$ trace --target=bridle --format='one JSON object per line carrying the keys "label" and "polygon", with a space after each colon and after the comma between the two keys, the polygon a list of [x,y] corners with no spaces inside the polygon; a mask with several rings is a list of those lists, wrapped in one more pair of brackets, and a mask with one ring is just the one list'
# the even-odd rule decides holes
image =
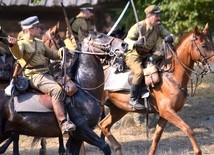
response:
{"label": "bridle", "polygon": [[[191,96],[194,96],[196,91],[196,89],[200,84],[202,81],[203,76],[211,72],[212,72],[210,65],[207,60],[208,60],[208,58],[206,54],[207,49],[206,48],[205,44],[203,43],[199,45],[196,42],[197,38],[198,39],[195,34],[192,34],[190,37],[192,49],[191,52],[196,51],[199,56],[199,60],[196,62],[197,66],[202,70],[199,73],[195,71],[196,70],[190,68],[179,59],[175,51],[171,48],[169,48],[170,50],[185,70],[186,74],[189,78],[191,82]],[[187,93],[187,89],[185,88],[184,88],[173,79],[167,74],[167,78],[174,83],[174,84],[188,95]],[[189,71],[195,74],[195,86],[193,86],[194,84],[193,85],[194,78],[193,78],[189,75],[187,71]],[[201,67],[199,62],[203,63]],[[195,50],[193,49],[194,47],[195,49]]]}
{"label": "bridle", "polygon": [[207,60],[208,60],[208,58],[206,52],[207,51],[205,43],[201,43],[199,47],[196,43],[197,37],[196,38],[195,34],[192,34],[191,38],[192,44],[193,49],[195,46],[197,53],[198,51],[199,57],[200,55],[199,62],[200,62],[204,65],[203,66],[202,74],[206,74],[212,72],[210,65]]}
{"label": "bridle", "polygon": [[[87,46],[86,50],[84,47],[85,47],[84,45],[82,49],[85,49],[81,51],[76,50],[75,52],[78,53],[87,54],[101,56],[108,56],[112,57],[115,56],[119,56],[117,55],[122,53],[116,50],[114,52],[111,48],[111,45],[115,38],[112,37],[109,41],[110,42],[104,43],[102,43],[94,42],[91,36],[89,36],[89,38],[87,42],[85,43]],[[98,51],[100,52],[95,52]]]}
{"label": "bridle", "polygon": [[[82,51],[75,50],[74,52],[76,53],[85,54],[101,56],[107,56],[107,55],[111,57],[114,57],[115,60],[116,58],[121,56],[123,53],[118,50],[114,50],[114,52],[111,48],[111,45],[115,38],[113,37],[106,43],[102,43],[94,42],[92,38],[91,37],[90,35],[89,38],[87,42],[84,44],[87,44],[87,50],[85,51],[82,50]],[[97,86],[92,88],[86,88],[80,87],[84,90],[94,90],[99,88],[104,85],[108,78],[106,78],[104,82]],[[99,52],[95,52],[95,50],[97,51],[101,51]]]}

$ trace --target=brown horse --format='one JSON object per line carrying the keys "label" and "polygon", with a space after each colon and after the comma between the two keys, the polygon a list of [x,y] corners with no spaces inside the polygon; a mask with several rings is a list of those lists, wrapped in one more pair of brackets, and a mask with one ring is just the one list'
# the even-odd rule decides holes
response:
{"label": "brown horse", "polygon": [[50,28],[43,34],[42,39],[46,46],[52,49],[53,50],[57,50],[61,47],[64,47],[65,45],[59,34],[59,24],[61,23],[57,22],[57,24]]}
{"label": "brown horse", "polygon": [[[207,59],[214,56],[214,46],[208,37],[208,23],[203,30],[202,32],[196,27],[193,32],[189,32],[181,38],[179,42],[176,46],[176,51],[169,50],[167,54],[169,57],[169,63],[165,66],[169,69],[163,70],[159,73],[162,81],[153,88],[150,88],[151,97],[150,98],[150,102],[154,109],[159,113],[160,117],[158,121],[151,146],[148,155],[154,155],[157,148],[157,146],[167,122],[170,122],[184,132],[189,138],[193,148],[195,155],[200,155],[202,154],[201,150],[192,130],[187,123],[185,123],[181,117],[177,113],[184,105],[185,101],[187,97],[187,85],[190,78],[191,73],[195,73],[197,77],[198,75],[193,69],[195,62],[201,62],[204,67],[201,73],[201,75],[207,74],[207,72],[210,68]],[[106,91],[105,94],[106,100],[106,104],[109,108],[109,113],[104,119],[99,122],[99,126],[102,132],[108,139],[114,148],[117,155],[122,155],[121,146],[112,134],[110,130],[113,124],[119,120],[125,115],[129,112],[147,113],[144,111],[137,111],[132,108],[129,104],[129,92],[122,91],[116,92]]]}

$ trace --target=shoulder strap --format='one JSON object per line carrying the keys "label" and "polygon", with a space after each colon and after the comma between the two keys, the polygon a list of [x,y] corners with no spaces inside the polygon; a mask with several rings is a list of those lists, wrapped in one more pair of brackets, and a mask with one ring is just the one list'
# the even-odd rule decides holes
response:
{"label": "shoulder strap", "polygon": [[37,52],[37,42],[34,38],[35,46],[35,52],[32,53],[30,57],[27,61],[26,63],[19,72],[18,75],[20,75],[29,63],[33,58]]}

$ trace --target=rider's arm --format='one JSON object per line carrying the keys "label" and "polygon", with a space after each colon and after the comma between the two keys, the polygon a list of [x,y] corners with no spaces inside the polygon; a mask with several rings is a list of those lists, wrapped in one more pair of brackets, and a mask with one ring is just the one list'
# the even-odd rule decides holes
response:
{"label": "rider's arm", "polygon": [[128,33],[125,39],[124,40],[127,44],[128,42],[128,48],[129,50],[133,50],[135,44],[138,39],[139,35],[137,26],[139,25],[136,24],[132,26],[128,32]]}
{"label": "rider's arm", "polygon": [[16,38],[15,38],[8,36],[8,42],[12,45],[10,46],[9,47],[9,48],[12,54],[15,58],[15,59],[19,60],[23,57],[24,45],[23,41],[19,41],[17,42]]}

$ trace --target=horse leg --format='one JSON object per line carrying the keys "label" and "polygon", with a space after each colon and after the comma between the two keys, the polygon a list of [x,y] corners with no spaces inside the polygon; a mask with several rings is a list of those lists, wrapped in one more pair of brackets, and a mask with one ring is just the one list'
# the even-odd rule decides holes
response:
{"label": "horse leg", "polygon": [[181,117],[179,117],[177,113],[171,108],[168,106],[169,107],[165,107],[164,111],[165,112],[159,115],[164,118],[184,132],[189,138],[193,148],[193,150],[195,154],[196,155],[201,155],[202,153],[200,148],[197,142],[194,134],[192,130],[187,123],[184,122]]}
{"label": "horse leg", "polygon": [[40,143],[41,147],[39,153],[41,155],[47,155],[46,147],[47,141],[46,143],[46,138],[44,137],[42,137]]}
{"label": "horse leg", "polygon": [[13,155],[19,155],[19,144],[18,146],[19,138],[19,134],[13,132],[9,138],[0,148],[0,154],[6,153],[5,152],[11,143],[13,142]]}
{"label": "horse leg", "polygon": [[13,142],[13,138],[11,136],[0,148],[0,154],[6,153],[5,152],[11,143]]}
{"label": "horse leg", "polygon": [[[104,107],[103,109],[101,117],[101,120],[103,120],[106,116]],[[104,140],[105,140],[105,136],[101,130],[101,132],[100,137]]]}
{"label": "horse leg", "polygon": [[13,155],[19,155],[19,134],[14,132],[12,133],[13,141]]}
{"label": "horse leg", "polygon": [[[120,144],[115,138],[112,134],[110,130],[113,124],[119,120],[126,114],[127,114],[127,111],[125,111],[117,107],[113,104],[111,104],[113,103],[109,104],[109,107],[110,111],[107,116],[98,123],[98,125],[102,132],[107,138],[111,144],[115,152],[115,154],[120,155],[122,154],[122,148]],[[109,101],[108,101],[109,103],[111,102]]]}
{"label": "horse leg", "polygon": [[88,126],[86,122],[82,124],[80,125],[82,126],[78,126],[77,130],[78,130],[80,134],[78,135],[83,138],[80,139],[83,139],[88,143],[92,145],[96,146],[101,149],[102,152],[103,150],[104,155],[109,155],[111,154],[111,150],[108,144],[101,138]]}
{"label": "horse leg", "polygon": [[58,151],[59,155],[64,155],[65,153],[65,149],[62,135],[58,137],[59,143],[59,147]]}
{"label": "horse leg", "polygon": [[163,132],[164,128],[167,123],[167,120],[163,119],[165,118],[160,117],[157,125],[156,126],[156,127],[153,139],[152,144],[149,151],[148,155],[154,155],[159,141]]}
{"label": "horse leg", "polygon": [[82,144],[83,146],[83,141],[72,138],[71,137],[70,135],[69,137],[66,144],[66,154],[69,155],[80,155],[80,151]]}
{"label": "horse leg", "polygon": [[[38,154],[43,155],[47,155],[46,143],[47,145],[46,138],[45,137],[41,138],[41,140],[40,145],[41,143],[40,153]],[[58,137],[59,143],[58,154],[60,155],[64,155],[65,151],[64,142],[63,141],[63,137],[61,136]]]}
{"label": "horse leg", "polygon": [[11,136],[0,148],[0,154],[6,153],[5,152],[11,143],[13,142],[13,138]]}

